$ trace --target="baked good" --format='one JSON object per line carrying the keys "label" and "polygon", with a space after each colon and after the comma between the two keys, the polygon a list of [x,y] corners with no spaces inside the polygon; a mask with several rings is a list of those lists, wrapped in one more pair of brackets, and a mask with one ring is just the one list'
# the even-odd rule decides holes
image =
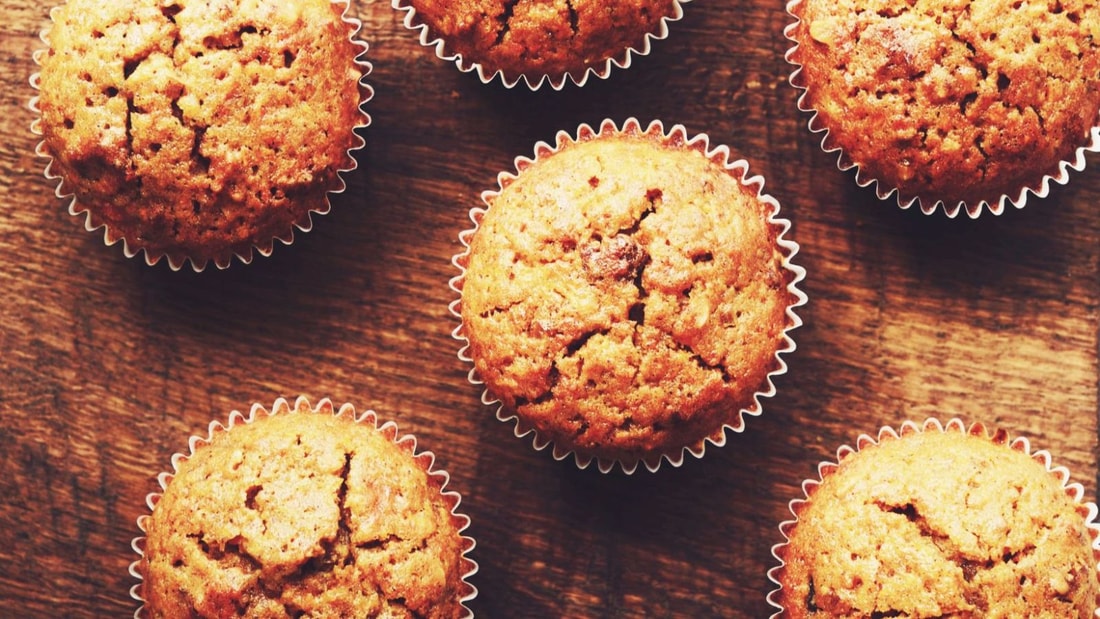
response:
{"label": "baked good", "polygon": [[900,434],[886,428],[877,443],[866,437],[859,451],[841,450],[839,463],[823,467],[820,483],[805,484],[807,499],[791,503],[796,518],[781,527],[788,540],[774,549],[783,565],[769,574],[781,586],[768,598],[781,610],[775,617],[1093,617],[1100,601],[1095,505],[1080,503],[1081,485],[1067,484],[1068,471],[1052,469],[1046,452],[1031,453],[1027,440],[1010,441],[1003,430],[990,435],[979,423],[968,429],[955,419],[945,429],[939,422],[904,426]]}
{"label": "baked good", "polygon": [[189,259],[197,271],[211,261],[224,268],[237,256],[249,262],[253,249],[268,255],[276,238],[289,244],[295,229],[309,230],[312,214],[329,211],[329,192],[344,188],[339,173],[356,167],[350,151],[364,145],[355,130],[369,121],[359,105],[370,96],[370,89],[359,82],[370,66],[356,58],[366,47],[351,40],[359,22],[342,18],[347,2],[308,0],[229,2],[222,0],[128,0],[107,3],[90,0],[71,0],[53,11],[47,50],[36,55],[40,65],[37,104],[41,114],[37,127],[43,137],[39,152],[51,159],[48,175],[62,178],[59,193],[73,194],[72,213],[85,213],[88,229],[104,228],[107,243],[124,241],[128,256],[143,250],[150,265],[166,255],[174,269]]}
{"label": "baked good", "polygon": [[917,199],[925,212],[933,212],[941,203],[948,214],[957,214],[962,207],[975,218],[986,204],[995,214],[1002,211],[1006,201],[1023,207],[1028,191],[1046,196],[1049,180],[1068,181],[1067,166],[1084,167],[1082,148],[1097,149],[1100,134],[1091,134],[1100,123],[1100,5],[1097,0],[1070,0],[1055,3],[1033,0],[914,0],[795,0],[787,9],[798,20],[787,28],[787,36],[796,43],[787,58],[798,67],[790,81],[804,91],[799,106],[816,114],[810,128],[828,132],[822,144],[826,150],[840,150],[841,168],[856,166],[860,185],[876,183],[883,199],[896,190],[899,203],[907,206]]}
{"label": "baked good", "polygon": [[358,420],[349,404],[334,414],[332,404],[325,399],[315,409],[302,397],[292,407],[284,400],[277,401],[271,413],[256,405],[249,419],[231,417],[228,429],[212,425],[210,439],[193,444],[191,456],[174,459],[175,474],[162,477],[163,493],[151,502],[153,511],[140,522],[145,534],[142,557],[136,567],[143,580],[139,588],[145,617],[408,617],[449,618],[470,616],[462,602],[472,597],[475,590],[463,579],[477,567],[464,555],[474,544],[460,533],[469,520],[453,512],[459,496],[443,490],[447,474],[431,470],[432,454],[415,454],[415,439],[398,437],[393,423],[378,427],[372,412]]}
{"label": "baked good", "polygon": [[761,194],[762,180],[743,181],[744,167],[728,166],[723,148],[708,157],[705,136],[689,139],[681,125],[667,134],[656,121],[644,131],[633,118],[620,130],[607,120],[598,133],[583,125],[576,140],[560,133],[557,148],[538,146],[536,160],[521,160],[518,175],[503,180],[500,192],[486,194],[477,229],[463,238],[469,250],[455,260],[465,271],[457,285],[461,292],[459,334],[468,341],[467,354],[490,396],[501,401],[504,416],[516,415],[519,432],[536,431],[536,444],[554,442],[557,455],[573,452],[583,467],[595,456],[605,470],[618,461],[630,472],[640,460],[653,470],[663,456],[680,463],[685,448],[701,456],[704,440],[723,443],[725,427],[742,429],[742,413],[759,414],[758,395],[772,395],[771,376],[786,369],[777,354],[794,348],[786,332],[799,324],[791,309],[805,300],[794,285],[804,272],[789,263],[798,246],[781,238],[789,223],[777,218],[778,202]]}
{"label": "baked good", "polygon": [[498,73],[509,88],[522,79],[534,90],[549,82],[554,89],[562,88],[567,78],[582,86],[591,73],[603,79],[609,75],[612,63],[626,68],[633,54],[649,54],[651,40],[667,38],[667,22],[682,18],[681,0],[586,0],[577,2],[533,0],[514,1],[506,0],[398,0],[394,6],[407,12],[405,23],[409,28],[421,30],[421,43],[436,46],[439,58],[456,61],[462,71],[478,70],[483,82],[490,82]]}

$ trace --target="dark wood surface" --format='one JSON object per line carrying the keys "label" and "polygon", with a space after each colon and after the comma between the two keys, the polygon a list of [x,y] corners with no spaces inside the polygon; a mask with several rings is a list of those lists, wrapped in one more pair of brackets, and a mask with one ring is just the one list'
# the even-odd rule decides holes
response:
{"label": "dark wood surface", "polygon": [[[133,614],[130,542],[158,472],[215,418],[284,396],[330,397],[394,420],[439,457],[472,520],[479,595],[471,605],[478,617],[767,617],[771,548],[802,482],[843,443],[906,419],[956,415],[1028,436],[1069,469],[1093,501],[1097,474],[1097,353],[1100,172],[1096,161],[1049,197],[1003,215],[950,219],[880,202],[818,148],[786,77],[783,3],[743,0],[690,2],[668,37],[626,71],[559,92],[485,85],[424,49],[387,2],[358,2],[376,94],[367,107],[372,117],[358,169],[311,233],[251,264],[195,274],[126,258],[67,214],[34,153],[29,78],[50,2],[0,0],[0,488],[0,617],[121,617]],[[536,451],[482,405],[456,354],[448,282],[468,211],[514,161],[563,129],[632,117],[686,126],[747,159],[792,221],[809,300],[778,394],[726,446],[656,473],[600,474]]]}

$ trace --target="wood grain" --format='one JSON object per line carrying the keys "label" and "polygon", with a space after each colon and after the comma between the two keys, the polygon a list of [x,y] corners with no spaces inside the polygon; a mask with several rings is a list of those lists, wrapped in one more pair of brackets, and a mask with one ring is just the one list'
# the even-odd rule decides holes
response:
{"label": "wood grain", "polygon": [[[766,617],[770,550],[802,482],[843,443],[906,419],[956,415],[1028,436],[1070,470],[1092,501],[1097,487],[1097,338],[1100,255],[1100,174],[1089,168],[1023,209],[973,220],[901,210],[857,186],[817,145],[786,81],[783,3],[746,0],[689,3],[667,40],[609,79],[554,92],[486,85],[423,48],[386,1],[355,3],[373,66],[366,147],[331,212],[289,247],[279,246],[272,257],[199,274],[129,260],[67,213],[34,152],[29,78],[51,4],[36,0],[0,0],[0,265],[0,615],[26,617],[121,617],[133,614],[130,543],[158,471],[212,420],[280,396],[329,397],[395,420],[438,456],[473,523],[480,595],[471,605],[478,617]],[[656,474],[606,475],[554,460],[493,418],[456,355],[448,282],[468,211],[502,171],[559,131],[630,116],[684,126],[744,156],[792,221],[809,300],[778,394],[726,446]]]}

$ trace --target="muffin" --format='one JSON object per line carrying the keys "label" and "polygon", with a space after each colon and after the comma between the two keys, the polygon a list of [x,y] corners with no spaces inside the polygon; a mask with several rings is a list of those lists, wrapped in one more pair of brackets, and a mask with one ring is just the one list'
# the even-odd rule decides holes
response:
{"label": "muffin", "polygon": [[595,457],[604,473],[618,463],[630,474],[641,460],[653,472],[664,458],[679,466],[685,450],[701,457],[706,441],[724,445],[725,429],[742,430],[744,414],[760,414],[760,397],[774,394],[773,376],[786,370],[780,354],[795,349],[787,332],[801,324],[793,309],[806,301],[796,285],[805,272],[790,263],[798,245],[783,238],[790,223],[778,217],[779,203],[764,194],[761,177],[747,178],[746,162],[728,163],[728,148],[709,149],[706,136],[689,138],[681,125],[666,134],[658,121],[644,129],[632,118],[620,130],[609,120],[597,132],[582,124],[575,140],[560,132],[556,149],[540,142],[534,160],[517,158],[518,175],[500,175],[500,190],[482,195],[488,208],[471,211],[476,227],[460,236],[467,248],[454,262],[464,271],[451,282],[462,297],[451,308],[462,321],[454,335],[468,343],[459,355],[473,363],[472,380],[485,383],[487,402],[500,400],[499,419],[515,419],[517,436],[534,431],[534,445],[540,449],[553,442],[558,460],[571,452],[582,469]]}
{"label": "muffin", "polygon": [[344,190],[340,174],[357,166],[351,152],[365,144],[356,131],[370,121],[360,107],[373,93],[362,81],[371,66],[359,58],[366,46],[352,39],[361,24],[344,16],[348,3],[313,0],[226,2],[222,0],[129,0],[107,3],[90,0],[71,0],[51,12],[52,25],[43,36],[49,47],[35,55],[41,70],[32,81],[40,91],[31,106],[41,111],[33,129],[43,137],[37,152],[50,159],[46,175],[60,180],[58,196],[73,196],[70,213],[84,215],[87,230],[103,229],[107,245],[122,240],[128,257],[143,251],[150,266],[165,256],[174,270],[189,260],[197,272],[210,261],[224,269],[235,257],[250,263],[254,250],[268,256],[276,239],[289,245],[296,230],[309,231],[312,214],[329,212],[329,193]]}
{"label": "muffin", "polygon": [[915,0],[792,0],[787,9],[796,20],[785,32],[795,45],[786,56],[796,67],[790,82],[803,91],[798,106],[814,114],[809,128],[826,132],[821,145],[827,151],[838,151],[841,169],[856,168],[859,185],[875,184],[880,199],[895,193],[903,209],[917,202],[926,214],[940,207],[952,218],[962,209],[975,218],[986,208],[999,215],[1007,202],[1023,208],[1029,192],[1045,198],[1051,181],[1068,182],[1068,168],[1083,169],[1085,150],[1100,150],[1100,1],[1072,0],[1052,3],[1029,0]]}
{"label": "muffin", "polygon": [[151,513],[138,521],[145,535],[134,542],[142,556],[130,569],[141,581],[133,595],[144,603],[138,617],[407,617],[448,618],[472,616],[463,603],[477,593],[465,579],[477,569],[466,555],[474,541],[460,534],[470,521],[455,512],[460,496],[444,489],[449,476],[432,468],[434,455],[417,451],[414,437],[399,437],[393,422],[379,426],[372,411],[359,418],[347,403],[336,412],[326,398],[315,408],[302,397],[292,406],[280,398],[270,412],[255,404],[247,418],[234,411],[227,426],[212,422],[208,438],[192,437],[190,454],[173,457],[174,473],[159,476],[164,493],[149,495]]}
{"label": "muffin", "polygon": [[630,66],[632,54],[648,55],[652,40],[668,37],[668,22],[682,19],[682,0],[615,0],[578,2],[526,0],[522,2],[503,0],[394,0],[393,7],[406,12],[405,26],[419,31],[422,45],[435,47],[438,58],[455,61],[460,70],[468,72],[476,69],[483,83],[488,83],[499,74],[504,85],[511,88],[521,79],[534,91],[546,83],[559,91],[568,80],[582,86],[590,75],[606,79],[614,65],[624,69]]}
{"label": "muffin", "polygon": [[772,617],[1093,617],[1100,598],[1097,570],[1100,553],[1095,504],[1081,502],[1082,486],[1068,483],[1068,470],[1051,467],[1048,452],[1032,452],[1026,438],[1011,440],[1003,430],[990,435],[980,423],[967,428],[956,419],[944,426],[931,419],[921,427],[906,421],[899,433],[884,427],[877,441],[862,435],[857,449],[840,448],[837,462],[820,465],[820,480],[804,483],[806,498],[790,503],[795,519],[780,526],[787,541],[772,550],[782,564],[768,574],[780,587],[768,596],[772,605],[782,609]]}

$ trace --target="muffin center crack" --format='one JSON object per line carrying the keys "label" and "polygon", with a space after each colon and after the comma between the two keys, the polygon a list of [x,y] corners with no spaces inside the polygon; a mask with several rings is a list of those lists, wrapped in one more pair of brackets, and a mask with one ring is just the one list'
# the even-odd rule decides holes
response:
{"label": "muffin center crack", "polygon": [[348,481],[353,454],[349,452],[345,454],[345,461],[340,473],[341,483],[337,495],[337,502],[339,513],[338,528],[336,542],[338,553],[343,555],[342,562],[345,566],[353,564],[356,560],[351,539],[351,513],[347,505]]}
{"label": "muffin center crack", "polygon": [[645,319],[645,299],[649,296],[643,282],[645,269],[651,262],[651,257],[645,247],[634,238],[643,221],[655,212],[663,197],[663,192],[658,188],[651,188],[646,191],[645,198],[647,206],[630,225],[619,229],[610,239],[605,239],[600,233],[593,234],[592,239],[580,249],[582,267],[589,281],[595,285],[600,285],[608,279],[616,281],[631,281],[637,291],[637,300],[628,307],[627,318],[639,326],[644,325]]}
{"label": "muffin center crack", "polygon": [[495,47],[500,45],[510,31],[511,25],[511,20],[513,16],[515,6],[518,4],[519,0],[508,0],[504,5],[501,14],[496,18],[500,25],[496,38],[492,46]]}
{"label": "muffin center crack", "polygon": [[563,355],[564,358],[568,358],[573,356],[594,336],[598,334],[606,334],[607,330],[605,329],[601,330],[597,329],[582,333],[575,338],[566,345]]}
{"label": "muffin center crack", "polygon": [[[125,121],[125,143],[127,151],[127,157],[130,163],[130,169],[132,170],[134,166],[132,155],[135,149],[134,144],[132,118],[138,112],[131,96],[127,96],[126,100],[127,106]],[[135,180],[140,184],[141,180],[141,176],[135,176]]]}
{"label": "muffin center crack", "polygon": [[[355,561],[354,549],[350,539],[350,512],[346,502],[348,490],[348,478],[353,454],[345,451],[343,464],[338,474],[341,482],[336,494],[336,502],[339,515],[335,537],[320,540],[322,552],[303,561],[292,571],[281,578],[264,581],[260,589],[267,598],[273,600],[281,600],[285,589],[293,584],[302,582],[314,576],[331,572],[335,567],[352,565]],[[287,611],[294,610],[288,606]],[[292,613],[288,616],[296,616]]]}
{"label": "muffin center crack", "polygon": [[585,274],[591,282],[598,283],[607,279],[624,281],[638,278],[642,269],[649,260],[649,255],[634,239],[630,233],[619,232],[608,240],[597,234],[580,249],[581,259]]}
{"label": "muffin center crack", "polygon": [[206,132],[206,127],[200,126],[194,127],[192,146],[190,155],[193,165],[199,173],[204,174],[208,172],[211,163],[211,159],[203,154],[202,145]]}
{"label": "muffin center crack", "polygon": [[182,7],[175,3],[172,3],[161,7],[161,13],[171,24],[176,24],[175,17],[182,11]]}
{"label": "muffin center crack", "polygon": [[876,501],[875,505],[883,511],[904,516],[906,520],[917,528],[921,536],[930,540],[947,558],[952,550],[949,536],[935,529],[920,512],[915,504],[909,502],[902,505],[891,505],[883,501]]}
{"label": "muffin center crack", "polygon": [[208,541],[204,532],[186,534],[188,539],[192,539],[204,555],[213,561],[227,567],[243,567],[253,571],[258,571],[262,568],[262,564],[258,559],[247,552],[243,546],[243,537],[239,535],[220,544]]}
{"label": "muffin center crack", "polygon": [[506,313],[514,308],[523,304],[525,300],[518,300],[508,303],[493,307],[490,308],[479,313],[478,316],[483,319],[486,319],[494,315]]}
{"label": "muffin center crack", "polygon": [[243,48],[245,35],[253,35],[257,34],[264,36],[270,32],[266,29],[259,29],[250,24],[245,24],[234,30],[226,32],[218,36],[208,36],[203,41],[203,46],[212,50],[237,50]]}
{"label": "muffin center crack", "polygon": [[[971,583],[980,572],[991,569],[995,566],[995,560],[967,557],[955,545],[947,534],[934,528],[912,502],[901,505],[891,505],[882,501],[876,501],[874,505],[883,511],[901,515],[918,530],[919,534],[930,541],[939,551],[945,561],[955,564],[959,569],[965,582]],[[967,602],[982,609],[986,606],[986,602],[980,590],[970,589],[964,596]],[[1016,562],[1030,550],[1026,547],[1014,552],[1006,548],[1001,558],[1003,563]]]}
{"label": "muffin center crack", "polygon": [[813,576],[811,575],[808,581],[808,590],[804,602],[806,610],[812,613],[816,613],[819,609],[816,604],[815,587]]}
{"label": "muffin center crack", "polygon": [[390,547],[403,541],[402,537],[392,533],[375,539],[356,543],[354,548],[365,551],[378,552],[385,551]]}
{"label": "muffin center crack", "polygon": [[721,377],[722,382],[727,384],[732,382],[734,378],[729,372],[728,368],[720,361],[715,363],[710,363],[700,354],[689,345],[677,340],[673,340],[676,347],[680,350],[689,354],[691,358],[701,369],[719,373]]}
{"label": "muffin center crack", "polygon": [[[549,401],[553,398],[555,389],[558,385],[560,381],[561,375],[558,365],[558,360],[553,360],[547,373],[547,385],[544,391],[532,399],[524,396],[516,396],[515,401],[516,408],[522,408],[530,404],[538,405]],[[565,356],[572,356],[575,352],[569,353]],[[578,350],[582,345],[577,346]]]}

